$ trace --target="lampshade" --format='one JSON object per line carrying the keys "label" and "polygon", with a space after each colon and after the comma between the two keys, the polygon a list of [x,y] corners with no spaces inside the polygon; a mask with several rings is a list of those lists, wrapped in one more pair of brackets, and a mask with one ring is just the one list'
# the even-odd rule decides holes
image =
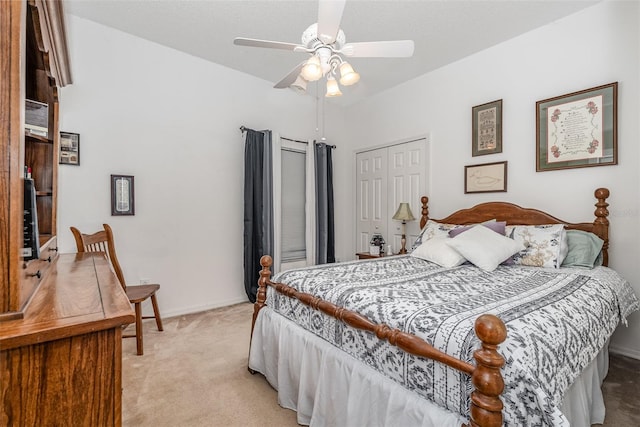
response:
{"label": "lampshade", "polygon": [[343,62],[340,66],[340,76],[341,74],[340,83],[343,85],[348,86],[356,83],[360,80],[360,75],[354,71],[351,65],[347,62]]}
{"label": "lampshade", "polygon": [[323,74],[319,58],[315,54],[308,59],[306,63],[301,70],[301,74],[304,79],[308,81],[315,81],[320,79]]}
{"label": "lampshade", "polygon": [[400,203],[400,204],[396,212],[392,218],[392,219],[396,220],[409,221],[415,220],[410,208],[409,203]]}
{"label": "lampshade", "polygon": [[299,93],[304,93],[306,92],[307,82],[302,76],[303,75],[298,75],[294,83],[291,84],[290,87],[293,90]]}
{"label": "lampshade", "polygon": [[337,82],[333,76],[329,75],[327,78],[327,86],[326,97],[332,97],[341,96],[342,94],[339,87]]}

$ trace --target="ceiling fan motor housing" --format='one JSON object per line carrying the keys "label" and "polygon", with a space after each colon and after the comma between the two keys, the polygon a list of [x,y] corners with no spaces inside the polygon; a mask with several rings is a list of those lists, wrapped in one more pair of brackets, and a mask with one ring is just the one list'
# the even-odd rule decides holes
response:
{"label": "ceiling fan motor housing", "polygon": [[307,28],[303,33],[301,39],[302,44],[309,49],[313,49],[314,50],[321,46],[325,46],[330,47],[332,51],[334,50],[338,50],[344,45],[346,40],[344,33],[340,28],[334,42],[329,44],[324,43],[318,36],[317,32],[318,24],[314,23]]}

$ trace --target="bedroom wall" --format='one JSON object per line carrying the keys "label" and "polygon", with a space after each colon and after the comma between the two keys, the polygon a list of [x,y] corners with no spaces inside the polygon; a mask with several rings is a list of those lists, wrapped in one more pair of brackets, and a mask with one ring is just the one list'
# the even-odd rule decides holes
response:
{"label": "bedroom wall", "polygon": [[[639,188],[640,178],[639,122],[640,76],[639,56],[640,46],[640,15],[638,2],[602,2],[578,13],[427,74],[349,108],[346,119],[350,124],[346,140],[351,142],[352,164],[355,163],[355,150],[428,133],[431,137],[430,214],[436,219],[455,210],[489,200],[501,200],[543,209],[567,221],[578,222],[591,220],[594,209],[594,189],[607,186],[611,191],[610,210],[611,266],[624,275],[640,297],[640,271],[638,267],[640,232]],[[609,83],[619,81],[618,116],[618,165],[535,173],[535,101]],[[496,100],[503,99],[503,153],[478,157],[471,157],[471,107]],[[508,160],[508,192],[471,195],[463,194],[464,165]],[[612,350],[640,359],[640,312],[629,317],[629,328],[620,327],[612,341]],[[351,232],[351,246],[346,253],[353,253],[356,232]],[[354,218],[355,207],[352,202],[349,217]],[[350,200],[355,200],[352,184]],[[420,44],[439,41],[416,41]]]}
{"label": "bedroom wall", "polygon": [[[58,226],[59,246],[62,252],[76,252],[69,226],[73,225],[84,231],[97,231],[105,221],[114,228],[118,253],[128,283],[136,283],[144,277],[160,284],[159,303],[162,314],[168,316],[222,306],[246,300],[243,282],[243,164],[244,146],[239,125],[260,129],[268,128],[289,138],[316,139],[315,102],[310,96],[301,96],[289,90],[274,90],[271,83],[138,38],[71,15],[66,15],[68,37],[74,83],[61,90],[61,130],[80,133],[81,166],[59,166]],[[110,216],[110,174],[135,175],[135,216]],[[327,109],[327,138],[334,143],[341,144],[334,136],[341,123],[341,115],[332,115],[330,105]],[[349,157],[349,151],[340,148],[334,152],[336,157]]]}

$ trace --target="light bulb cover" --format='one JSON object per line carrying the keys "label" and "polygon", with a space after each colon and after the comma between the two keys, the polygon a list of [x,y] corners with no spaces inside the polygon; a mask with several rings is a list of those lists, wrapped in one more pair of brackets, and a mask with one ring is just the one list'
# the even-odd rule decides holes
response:
{"label": "light bulb cover", "polygon": [[322,76],[322,71],[320,63],[320,60],[315,54],[308,59],[306,63],[301,70],[301,74],[304,79],[308,81],[315,81],[319,80]]}
{"label": "light bulb cover", "polygon": [[298,93],[304,93],[306,92],[307,84],[307,80],[303,79],[305,78],[300,74],[301,75],[298,75],[294,83],[293,83],[289,86],[290,88]]}
{"label": "light bulb cover", "polygon": [[328,97],[332,97],[341,96],[342,94],[339,87],[337,82],[333,76],[329,76],[327,79],[327,90],[325,96]]}
{"label": "light bulb cover", "polygon": [[340,83],[346,86],[352,85],[358,82],[360,78],[360,75],[354,71],[351,65],[347,62],[343,62],[340,66],[340,76],[341,74]]}

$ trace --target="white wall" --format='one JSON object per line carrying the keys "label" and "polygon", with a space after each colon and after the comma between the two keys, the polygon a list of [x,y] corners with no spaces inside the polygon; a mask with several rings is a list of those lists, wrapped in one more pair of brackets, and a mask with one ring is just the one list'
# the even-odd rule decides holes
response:
{"label": "white wall", "polygon": [[[352,150],[427,133],[431,134],[430,215],[436,219],[461,208],[492,200],[503,200],[542,209],[570,222],[591,221],[594,209],[594,189],[607,186],[611,191],[610,204],[610,265],[625,276],[640,296],[640,272],[638,268],[640,232],[639,209],[640,130],[638,125],[640,114],[639,17],[638,2],[603,2],[578,13],[427,74],[347,109],[347,123],[353,123],[345,140],[352,143]],[[535,101],[609,83],[619,81],[618,116],[618,145],[619,165],[535,173]],[[503,154],[471,157],[471,107],[503,98]],[[463,194],[464,165],[508,160],[508,192],[472,195]],[[640,358],[640,312],[630,316],[630,328],[619,328],[613,340],[613,350]],[[353,202],[350,211],[343,214],[350,218],[355,218]],[[356,234],[353,230],[350,244],[353,252]]]}
{"label": "white wall", "polygon": [[[86,232],[96,231],[106,222],[114,228],[118,254],[128,283],[137,283],[142,277],[161,283],[159,303],[162,314],[168,316],[246,301],[243,283],[243,138],[239,130],[241,125],[256,129],[270,129],[287,137],[304,140],[317,138],[315,100],[288,90],[274,90],[271,83],[67,14],[68,35],[74,83],[61,90],[61,130],[80,133],[81,166],[59,166],[58,226],[59,246],[62,252],[75,252],[75,247],[69,227],[73,225]],[[135,216],[110,217],[110,174],[135,175]],[[328,108],[326,121],[339,128],[342,119]],[[336,141],[331,130],[327,128],[328,141]]]}
{"label": "white wall", "polygon": [[[349,108],[343,119],[341,109],[327,102],[326,137],[339,148],[334,153],[337,259],[353,259],[355,238],[353,170],[356,150],[428,134],[431,140],[430,211],[433,218],[480,202],[499,199],[544,209],[568,221],[588,221],[594,209],[593,189],[603,185],[611,189],[611,265],[625,275],[640,295],[637,242],[640,237],[639,205],[640,128],[638,99],[640,94],[639,33],[640,12],[636,2],[603,2],[579,13],[428,74]],[[130,284],[148,277],[161,283],[160,309],[167,316],[245,301],[242,268],[243,143],[238,127],[267,128],[296,139],[316,139],[315,100],[287,91],[272,90],[272,84],[70,15],[67,19],[74,84],[61,90],[61,130],[81,133],[81,166],[59,167],[58,235],[62,252],[75,251],[69,225],[92,231],[106,221],[114,227],[120,259]],[[535,101],[607,83],[619,81],[619,166],[535,173]],[[503,98],[503,154],[471,158],[471,106]],[[509,192],[483,195],[463,195],[463,165],[509,160]],[[109,174],[135,175],[136,215],[132,217],[110,217]],[[640,358],[640,314],[632,315],[630,328],[620,330],[614,338],[613,349]]]}

